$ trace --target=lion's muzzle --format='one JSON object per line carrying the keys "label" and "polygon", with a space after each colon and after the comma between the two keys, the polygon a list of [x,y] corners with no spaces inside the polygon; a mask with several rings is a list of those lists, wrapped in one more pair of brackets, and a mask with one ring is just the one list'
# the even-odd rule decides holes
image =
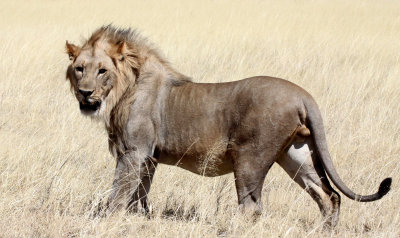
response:
{"label": "lion's muzzle", "polygon": [[98,110],[100,108],[101,104],[101,100],[97,100],[92,97],[92,95],[94,91],[89,91],[79,90],[79,94],[81,95],[79,102],[81,112],[86,115],[88,115],[92,114]]}

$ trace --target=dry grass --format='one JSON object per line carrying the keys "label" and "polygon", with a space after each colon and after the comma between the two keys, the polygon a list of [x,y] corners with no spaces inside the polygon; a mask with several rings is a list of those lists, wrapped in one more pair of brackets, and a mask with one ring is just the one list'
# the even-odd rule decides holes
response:
{"label": "dry grass", "polygon": [[[400,151],[400,3],[396,1],[222,1],[99,1],[49,1],[0,1],[0,56],[0,142],[0,237],[72,237],[76,236],[133,237],[307,237],[400,237],[399,155]],[[131,26],[139,29],[159,46],[177,69],[200,82],[216,82],[234,80],[253,75],[270,75],[288,79],[306,88],[318,101],[325,120],[331,153],[339,173],[351,188],[360,193],[373,193],[384,176],[394,177],[393,190],[383,199],[373,203],[358,203],[343,197],[340,223],[334,232],[320,231],[321,218],[316,204],[278,166],[274,166],[265,181],[263,194],[264,212],[256,224],[246,222],[235,214],[237,200],[232,175],[215,178],[205,178],[174,167],[159,166],[150,195],[153,211],[149,219],[141,215],[118,214],[108,218],[92,219],[90,215],[94,205],[109,194],[115,163],[108,151],[105,131],[102,126],[80,115],[77,103],[70,93],[64,74],[68,60],[63,48],[66,39],[78,43],[100,25],[110,23],[121,26]]]}

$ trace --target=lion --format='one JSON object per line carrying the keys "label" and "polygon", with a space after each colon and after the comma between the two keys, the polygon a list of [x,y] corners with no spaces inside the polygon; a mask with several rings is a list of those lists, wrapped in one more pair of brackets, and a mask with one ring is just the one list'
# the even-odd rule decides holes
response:
{"label": "lion", "polygon": [[261,193],[265,177],[274,163],[279,164],[295,182],[299,184],[318,204],[326,226],[334,227],[338,221],[341,199],[339,193],[333,189],[328,179],[348,198],[361,202],[377,201],[389,192],[392,180],[388,177],[382,181],[377,192],[371,195],[359,195],[353,192],[341,179],[335,169],[329,154],[321,113],[313,97],[302,88],[286,80],[272,77],[260,76],[243,79],[238,81],[221,83],[195,83],[188,77],[176,71],[158,51],[134,30],[117,28],[109,25],[98,28],[81,47],[66,42],[66,48],[70,61],[66,74],[82,114],[103,121],[108,134],[110,151],[116,159],[115,175],[106,209],[108,214],[120,209],[135,212],[141,204],[141,210],[148,211],[147,195],[158,163],[177,166],[203,176],[218,176],[234,172],[239,208],[245,214],[260,214],[262,208]]}

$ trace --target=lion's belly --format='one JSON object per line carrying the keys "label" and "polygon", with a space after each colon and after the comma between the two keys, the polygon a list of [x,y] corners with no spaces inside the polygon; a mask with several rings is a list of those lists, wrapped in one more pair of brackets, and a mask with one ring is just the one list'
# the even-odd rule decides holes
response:
{"label": "lion's belly", "polygon": [[176,156],[161,152],[157,161],[162,164],[173,165],[203,176],[211,177],[220,176],[229,173],[233,172],[233,166],[231,160],[224,155],[214,156],[201,155],[193,156],[188,155],[180,156]]}

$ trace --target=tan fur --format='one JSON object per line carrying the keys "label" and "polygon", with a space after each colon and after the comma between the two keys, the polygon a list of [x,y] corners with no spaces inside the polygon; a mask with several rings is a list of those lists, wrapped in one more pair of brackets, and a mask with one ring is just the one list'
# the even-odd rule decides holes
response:
{"label": "tan fur", "polygon": [[157,163],[175,165],[201,175],[216,176],[234,172],[239,204],[243,211],[258,214],[261,210],[261,194],[263,182],[270,167],[276,162],[301,186],[311,195],[318,204],[326,220],[327,225],[336,225],[339,213],[340,195],[330,187],[325,171],[337,187],[349,198],[361,201],[373,201],[379,199],[389,191],[391,179],[387,179],[381,185],[378,193],[367,196],[360,196],[351,191],[342,181],[335,171],[328,152],[321,116],[317,105],[311,96],[301,88],[285,80],[269,77],[254,77],[234,82],[214,84],[200,84],[191,82],[189,78],[174,70],[162,56],[144,39],[129,29],[117,29],[111,26],[106,26],[99,29],[80,47],[67,43],[65,47],[72,63],[67,70],[67,77],[79,102],[82,113],[103,120],[108,131],[110,151],[118,159],[112,191],[109,200],[108,212],[124,207],[133,212],[140,200],[143,209],[147,210],[147,196]]}

